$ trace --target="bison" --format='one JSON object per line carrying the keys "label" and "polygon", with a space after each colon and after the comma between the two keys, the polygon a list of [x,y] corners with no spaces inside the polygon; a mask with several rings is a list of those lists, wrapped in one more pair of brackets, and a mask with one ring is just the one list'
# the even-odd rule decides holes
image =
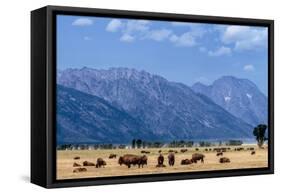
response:
{"label": "bison", "polygon": [[219,159],[219,162],[222,163],[230,163],[230,159],[226,157],[223,157]]}
{"label": "bison", "polygon": [[192,162],[197,163],[198,160],[201,160],[201,163],[204,163],[204,159],[205,155],[203,154],[198,153],[194,153],[193,155],[192,153]]}
{"label": "bison", "polygon": [[109,157],[109,159],[112,159],[117,157],[117,155],[115,154],[110,154]]}
{"label": "bison", "polygon": [[223,152],[217,152],[216,156],[223,156]]}
{"label": "bison", "polygon": [[252,150],[251,155],[255,155],[256,153],[257,152],[253,151]]}
{"label": "bison", "polygon": [[95,166],[95,164],[91,162],[87,161],[84,161],[83,164],[83,166]]}
{"label": "bison", "polygon": [[150,154],[150,152],[145,150],[142,150],[141,153],[148,154]]}
{"label": "bison", "polygon": [[164,161],[164,158],[162,154],[160,154],[157,161],[158,163],[158,165],[163,165]]}
{"label": "bison", "polygon": [[187,165],[192,164],[192,160],[187,159],[183,159],[181,162],[181,165]]}
{"label": "bison", "polygon": [[102,158],[98,158],[96,164],[96,168],[105,167],[106,163]]}
{"label": "bison", "polygon": [[79,160],[80,158],[81,157],[77,156],[72,159],[76,160]]}
{"label": "bison", "polygon": [[81,165],[75,162],[73,163],[73,167],[80,167]]}
{"label": "bison", "polygon": [[82,167],[78,168],[77,168],[73,170],[73,173],[84,172],[88,171],[87,170],[86,168],[80,168]]}
{"label": "bison", "polygon": [[170,153],[168,156],[168,160],[169,166],[174,166],[175,161],[175,157],[174,153]]}
{"label": "bison", "polygon": [[147,165],[147,156],[143,155],[144,156],[139,156],[130,154],[126,154],[126,155],[120,157],[118,161],[118,162],[120,165],[125,164],[129,169],[131,166],[132,165],[138,165],[139,169],[141,167],[139,166]]}
{"label": "bison", "polygon": [[188,149],[182,149],[180,150],[182,154],[183,153],[184,153],[188,151]]}
{"label": "bison", "polygon": [[156,167],[158,168],[162,167],[166,167],[166,165],[162,164],[157,164]]}

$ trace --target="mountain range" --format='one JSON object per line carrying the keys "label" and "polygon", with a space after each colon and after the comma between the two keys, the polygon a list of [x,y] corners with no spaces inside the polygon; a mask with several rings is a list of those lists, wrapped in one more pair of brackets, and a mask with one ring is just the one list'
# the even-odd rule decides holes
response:
{"label": "mountain range", "polygon": [[[134,138],[140,138],[146,140],[162,140],[164,141],[182,139],[224,139],[247,138],[252,137],[253,124],[232,113],[209,96],[200,91],[201,87],[211,87],[197,83],[191,88],[181,83],[171,82],[160,76],[151,74],[144,71],[138,71],[134,69],[122,68],[113,68],[106,70],[99,70],[85,67],[80,69],[67,69],[59,72],[57,79],[58,86],[57,89],[57,114],[58,142],[64,143],[65,142],[77,143],[82,142],[110,142],[114,143],[121,142],[128,143]],[[233,81],[234,87],[238,79],[233,77]],[[254,84],[247,79],[249,85],[254,86]],[[252,89],[250,95],[255,94]],[[242,84],[246,89],[249,87]],[[225,77],[222,79],[227,79],[231,77]],[[251,88],[258,90],[258,88],[253,87]],[[253,100],[257,99],[252,95]]]}
{"label": "mountain range", "polygon": [[210,98],[216,103],[235,116],[252,125],[255,126],[262,123],[267,123],[267,107],[267,97],[261,92],[259,90],[255,84],[247,79],[239,79],[235,77],[231,76],[225,76],[220,78],[215,81],[210,85],[205,85],[201,83],[195,83],[191,88],[196,92],[202,94]]}

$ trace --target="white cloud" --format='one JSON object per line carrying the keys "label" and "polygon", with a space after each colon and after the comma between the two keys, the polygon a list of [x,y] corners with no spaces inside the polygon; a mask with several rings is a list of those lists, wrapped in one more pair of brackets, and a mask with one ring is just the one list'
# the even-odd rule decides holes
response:
{"label": "white cloud", "polygon": [[112,32],[116,32],[117,31],[122,27],[122,23],[121,20],[117,19],[112,19],[108,24],[106,27],[106,31]]}
{"label": "white cloud", "polygon": [[246,65],[242,68],[246,71],[254,71],[255,69],[253,65],[252,64],[248,64]]}
{"label": "white cloud", "polygon": [[222,46],[220,47],[216,50],[212,51],[208,51],[208,55],[214,57],[225,55],[230,55],[232,51],[231,50],[229,47]]}
{"label": "white cloud", "polygon": [[[132,42],[138,40],[150,39],[158,42],[167,40],[177,46],[188,47],[197,45],[196,40],[200,38],[205,32],[204,28],[198,24],[188,23],[184,23],[187,28],[186,32],[181,34],[175,34],[172,29],[166,28],[158,29],[153,27],[150,21],[144,20],[126,20],[122,21],[117,19],[113,19],[108,23],[106,27],[106,31],[113,32],[118,32],[121,34],[120,41],[128,42]],[[184,25],[180,22],[172,22],[171,25]]]}
{"label": "white cloud", "polygon": [[88,18],[79,18],[75,20],[72,22],[73,27],[74,26],[89,26],[93,24],[93,20]]}
{"label": "white cloud", "polygon": [[227,27],[226,27],[222,35],[222,42],[226,44],[234,44],[234,49],[237,50],[254,50],[268,46],[267,45],[267,30],[264,28],[253,27],[245,26],[229,26]]}
{"label": "white cloud", "polygon": [[146,20],[129,20],[126,24],[124,31],[124,32],[128,34],[136,32],[142,32],[142,33],[147,31],[148,29],[149,31],[149,26],[148,26],[150,22]]}
{"label": "white cloud", "polygon": [[179,36],[175,35],[175,34],[170,37],[170,41],[176,45],[176,46],[191,47],[196,45],[196,41],[194,36],[193,36],[188,32],[186,32]]}
{"label": "white cloud", "polygon": [[147,33],[146,38],[147,38],[157,41],[162,41],[168,38],[172,33],[172,31],[167,29],[162,29],[158,30],[152,30],[148,32]]}
{"label": "white cloud", "polygon": [[125,42],[133,42],[135,38],[129,34],[123,34],[120,39],[120,41]]}

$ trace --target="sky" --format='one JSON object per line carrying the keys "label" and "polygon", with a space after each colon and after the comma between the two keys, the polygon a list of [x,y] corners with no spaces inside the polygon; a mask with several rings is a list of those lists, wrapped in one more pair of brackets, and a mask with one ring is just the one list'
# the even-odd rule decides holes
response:
{"label": "sky", "polygon": [[269,88],[267,87],[268,81],[268,29],[265,27],[245,26],[179,22],[125,19],[98,17],[59,15],[57,17],[57,68],[61,70],[69,68],[76,68],[89,67],[97,69],[108,69],[112,67],[122,67],[133,68],[139,70],[144,70],[150,73],[160,75],[170,81],[180,82],[190,86],[197,82],[200,82],[209,85],[215,80],[223,76],[231,75],[239,78],[245,78],[253,81],[266,96]]}

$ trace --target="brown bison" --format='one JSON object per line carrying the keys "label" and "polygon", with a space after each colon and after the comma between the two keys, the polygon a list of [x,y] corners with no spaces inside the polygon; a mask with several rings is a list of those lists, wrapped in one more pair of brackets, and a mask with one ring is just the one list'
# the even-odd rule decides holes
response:
{"label": "brown bison", "polygon": [[166,165],[162,164],[157,164],[156,167],[158,168],[162,167],[166,167]]}
{"label": "brown bison", "polygon": [[98,158],[96,164],[96,168],[105,167],[106,163],[102,158]]}
{"label": "brown bison", "polygon": [[226,157],[223,157],[219,159],[219,162],[222,163],[230,163],[230,159]]}
{"label": "brown bison", "polygon": [[223,152],[217,152],[216,156],[223,156]]}
{"label": "brown bison", "polygon": [[161,153],[162,151],[163,150],[159,150],[158,153]]}
{"label": "brown bison", "polygon": [[157,161],[158,163],[158,165],[163,165],[164,161],[164,158],[162,154],[160,154]]}
{"label": "brown bison", "polygon": [[187,165],[192,164],[192,160],[187,159],[183,159],[181,162],[181,165]]}
{"label": "brown bison", "polygon": [[257,152],[253,151],[252,150],[251,155],[255,155],[256,153]]}
{"label": "brown bison", "polygon": [[109,157],[109,159],[112,159],[117,157],[117,155],[115,154],[110,154]]}
{"label": "brown bison", "polygon": [[168,156],[168,160],[169,166],[174,166],[175,161],[175,157],[174,153],[170,153]]}
{"label": "brown bison", "polygon": [[80,167],[81,165],[75,162],[73,163],[73,167]]}
{"label": "brown bison", "polygon": [[193,155],[192,153],[192,162],[197,163],[198,160],[201,160],[201,163],[204,163],[204,159],[205,155],[203,154],[198,153],[194,153]]}
{"label": "brown bison", "polygon": [[95,166],[95,164],[91,162],[87,161],[84,161],[83,164],[83,166]]}
{"label": "brown bison", "polygon": [[80,168],[82,167],[78,168],[77,168],[73,170],[73,173],[84,172],[88,171],[87,170],[86,168]]}
{"label": "brown bison", "polygon": [[77,156],[72,159],[76,160],[79,160],[80,158],[81,157]]}
{"label": "brown bison", "polygon": [[132,165],[138,165],[138,167],[142,166],[147,165],[147,156],[143,155],[144,156],[140,156],[129,154],[125,154],[127,155],[121,156],[118,161],[118,162],[120,165],[125,164],[129,169],[131,166]]}
{"label": "brown bison", "polygon": [[199,148],[195,148],[196,151],[199,151]]}
{"label": "brown bison", "polygon": [[180,152],[183,153],[187,152],[189,150],[187,149],[181,149]]}
{"label": "brown bison", "polygon": [[145,150],[142,150],[141,153],[148,154],[150,154],[150,152]]}

